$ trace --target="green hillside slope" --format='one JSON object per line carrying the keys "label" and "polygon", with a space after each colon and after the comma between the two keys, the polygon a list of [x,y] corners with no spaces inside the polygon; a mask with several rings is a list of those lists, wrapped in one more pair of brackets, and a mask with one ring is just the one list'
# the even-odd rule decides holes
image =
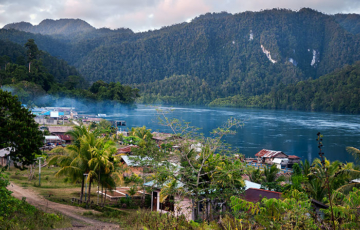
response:
{"label": "green hillside slope", "polygon": [[327,75],[323,76],[318,79],[312,80],[301,81],[297,83],[286,86],[282,86],[279,90],[274,90],[270,93],[265,95],[246,97],[239,95],[225,98],[217,99],[210,103],[210,106],[246,107],[252,107],[278,109],[287,109],[311,111],[327,111],[353,113],[360,113],[360,62],[357,62],[353,65],[348,65]]}

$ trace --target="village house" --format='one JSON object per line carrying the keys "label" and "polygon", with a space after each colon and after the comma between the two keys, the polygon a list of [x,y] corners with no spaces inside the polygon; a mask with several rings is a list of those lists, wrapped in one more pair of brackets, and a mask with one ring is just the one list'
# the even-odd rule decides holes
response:
{"label": "village house", "polygon": [[49,126],[47,127],[49,132],[53,135],[65,135],[66,132],[73,130],[73,127],[69,126]]}
{"label": "village house", "polygon": [[[160,194],[162,186],[160,185],[154,185],[154,181],[151,181],[144,184],[144,185],[153,189],[151,193],[151,210],[160,212],[164,213],[169,212],[174,212],[174,214],[178,216],[183,214],[187,220],[195,220],[195,212],[199,213],[199,216],[203,215],[203,211],[204,205],[208,206],[211,204],[208,202],[205,204],[200,202],[196,205],[196,209],[192,209],[193,203],[192,199],[188,197],[181,197],[177,195],[172,196],[168,196],[163,203],[160,203]],[[252,189],[260,189],[261,185],[244,179],[245,185],[245,191]],[[178,189],[184,186],[181,182],[177,184]],[[223,206],[222,208],[224,209],[227,207]],[[206,210],[210,210],[209,208]]]}
{"label": "village house", "polygon": [[[143,168],[147,166],[146,165],[142,165],[138,162],[136,161],[137,157],[132,156],[122,155],[120,161],[125,167],[127,169],[125,173],[123,174],[125,177],[132,176],[130,175],[134,173],[134,174],[141,175],[145,173]],[[149,158],[145,157],[147,158],[142,159],[142,161],[150,160],[150,158]],[[146,173],[150,173],[150,172],[145,170],[146,172]]]}
{"label": "village house", "polygon": [[155,140],[158,145],[160,145],[173,138],[173,134],[167,133],[153,132],[152,135],[153,135],[152,139]]}
{"label": "village house", "polygon": [[116,156],[117,155],[131,155],[132,153],[132,149],[134,148],[138,148],[138,146],[134,145],[128,145],[130,146],[126,146],[124,147],[118,148]]}
{"label": "village house", "polygon": [[288,155],[287,155],[281,151],[277,151],[271,150],[263,149],[254,155],[258,158],[258,163],[262,163],[273,164],[274,159],[278,159],[287,161],[288,157]]}
{"label": "village house", "polygon": [[287,167],[289,168],[293,168],[292,167],[295,163],[300,164],[301,160],[300,161],[300,157],[293,155],[289,155],[288,158],[288,163]]}
{"label": "village house", "polygon": [[10,158],[9,156],[11,149],[12,148],[2,148],[4,149],[0,149],[0,166],[4,166],[3,167],[8,165],[9,163]]}

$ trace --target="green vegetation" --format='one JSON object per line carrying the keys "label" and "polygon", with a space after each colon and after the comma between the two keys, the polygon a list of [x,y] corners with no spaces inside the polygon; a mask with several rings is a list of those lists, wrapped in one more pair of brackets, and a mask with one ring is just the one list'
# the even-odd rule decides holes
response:
{"label": "green vegetation", "polygon": [[[25,46],[26,50],[16,45],[9,42],[4,42],[0,40],[0,46],[2,43],[8,48],[0,51],[0,66],[5,68],[0,68],[0,86],[4,89],[16,94],[21,102],[31,107],[35,104],[41,106],[53,104],[58,98],[65,97],[84,99],[95,102],[95,101],[110,103],[132,104],[138,96],[138,90],[134,89],[129,86],[124,86],[118,82],[116,83],[107,83],[100,81],[95,82],[90,88],[84,79],[74,68],[69,66],[63,61],[52,57],[48,54],[38,49],[34,39],[29,39]],[[51,95],[52,97],[46,96]]]}
{"label": "green vegetation", "polygon": [[[40,95],[47,93],[60,97],[66,96],[100,101],[107,100],[130,104],[136,99],[138,91],[124,84],[139,88],[141,93],[140,103],[155,103],[168,104],[248,107],[360,113],[357,72],[349,74],[347,65],[351,65],[360,59],[359,15],[349,14],[326,15],[311,9],[304,8],[296,12],[285,9],[275,9],[258,12],[246,12],[232,15],[225,12],[201,15],[190,22],[164,27],[159,30],[135,33],[128,29],[95,29],[84,21],[68,19],[58,20],[45,20],[37,26],[26,23],[10,24],[0,31],[0,55],[7,55],[13,63],[25,65],[27,59],[19,57],[19,53],[26,53],[9,41],[24,44],[30,39],[35,39],[41,49],[51,54],[62,58],[75,66],[85,79],[72,67],[67,66],[65,62],[56,60],[43,52],[43,64],[54,79],[64,85],[54,86],[50,76],[45,80],[26,80],[41,86],[45,91],[33,90]],[[4,84],[12,84],[16,90],[30,88],[20,84],[18,78],[7,77]],[[263,52],[261,46],[268,50],[276,63],[272,63]],[[11,73],[15,75],[27,71],[25,67]],[[94,83],[89,92],[86,81]],[[344,67],[343,71],[334,71]],[[33,84],[31,88],[37,89]]]}
{"label": "green vegetation", "polygon": [[360,113],[360,62],[357,62],[353,65],[349,65],[330,74],[321,77],[315,80],[311,80],[301,81],[295,84],[291,84],[287,86],[280,86],[280,88],[276,90],[272,90],[269,94],[247,97],[240,95],[224,98],[216,99],[208,105],[213,106],[244,107],[252,107],[278,109],[288,109],[312,111],[328,111],[337,112]]}
{"label": "green vegetation", "polygon": [[10,152],[10,156],[15,163],[15,166],[23,169],[35,161],[36,154],[41,154],[39,149],[43,144],[43,133],[38,130],[38,124],[33,120],[34,116],[27,109],[22,107],[20,102],[16,96],[12,96],[11,93],[0,90],[0,149],[5,148],[9,148]]}
{"label": "green vegetation", "polygon": [[59,214],[50,213],[46,213],[42,211],[37,209],[33,206],[27,203],[25,199],[19,200],[11,196],[11,192],[6,188],[9,184],[7,176],[4,172],[3,168],[0,168],[0,229],[35,229],[33,230],[42,229],[47,229],[60,228],[71,227],[69,219]]}
{"label": "green vegetation", "polygon": [[[66,146],[67,152],[64,154],[52,156],[49,160],[49,165],[56,165],[60,167],[59,171],[56,174],[56,176],[67,176],[71,182],[83,181],[82,182],[80,197],[80,201],[83,201],[84,189],[84,183],[88,183],[88,189],[87,193],[91,195],[91,186],[96,180],[98,184],[98,193],[100,188],[100,187],[110,190],[116,187],[116,182],[122,181],[122,175],[116,171],[117,167],[116,168],[117,160],[113,156],[116,152],[115,143],[107,138],[99,138],[100,131],[96,129],[92,131],[84,126],[76,126],[73,131],[68,133],[73,137],[74,143],[75,144]],[[87,203],[90,203],[91,197],[88,196]],[[99,203],[99,197],[98,195],[97,203]],[[85,178],[84,174],[88,175]]]}

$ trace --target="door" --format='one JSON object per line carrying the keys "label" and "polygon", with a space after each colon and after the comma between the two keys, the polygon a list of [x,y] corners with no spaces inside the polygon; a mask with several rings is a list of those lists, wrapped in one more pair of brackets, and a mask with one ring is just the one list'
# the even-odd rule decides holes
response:
{"label": "door", "polygon": [[157,195],[159,194],[157,192],[153,192],[153,211],[157,211],[157,204],[158,202],[157,203],[158,198]]}

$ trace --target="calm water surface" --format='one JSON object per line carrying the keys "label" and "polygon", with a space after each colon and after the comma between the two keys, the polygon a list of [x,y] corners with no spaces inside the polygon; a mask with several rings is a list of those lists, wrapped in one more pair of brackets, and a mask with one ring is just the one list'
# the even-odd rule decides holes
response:
{"label": "calm water surface", "polygon": [[[169,116],[191,122],[191,124],[200,128],[202,133],[209,135],[210,131],[224,124],[229,118],[234,117],[244,121],[244,127],[237,129],[237,135],[225,137],[224,141],[232,145],[233,148],[238,148],[240,153],[246,156],[253,157],[256,153],[262,149],[280,150],[289,155],[297,155],[303,160],[307,159],[310,161],[318,157],[318,149],[316,139],[317,132],[321,132],[324,136],[323,141],[325,156],[332,161],[337,160],[345,162],[349,162],[354,160],[352,156],[346,152],[345,148],[349,145],[360,149],[360,117],[356,115],[313,112],[286,111],[278,110],[247,109],[243,108],[230,108],[172,107],[173,111]],[[120,111],[120,113],[111,114],[107,114],[109,120],[125,120],[128,128],[139,126],[145,126],[155,131],[160,131],[167,132],[166,127],[160,126],[157,122],[157,113],[155,107],[151,107],[142,105],[138,105],[136,109]],[[170,107],[161,107],[168,110]]]}

